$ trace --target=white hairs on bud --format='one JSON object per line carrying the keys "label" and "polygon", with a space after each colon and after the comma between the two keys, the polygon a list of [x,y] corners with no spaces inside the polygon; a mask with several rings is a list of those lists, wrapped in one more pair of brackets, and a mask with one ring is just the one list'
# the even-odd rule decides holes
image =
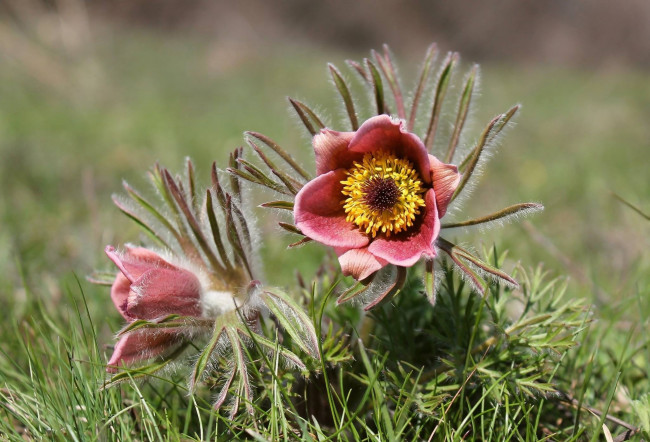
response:
{"label": "white hairs on bud", "polygon": [[241,301],[236,298],[232,292],[227,291],[206,290],[201,295],[201,299],[202,315],[207,318],[215,318],[229,312],[234,310],[242,305]]}

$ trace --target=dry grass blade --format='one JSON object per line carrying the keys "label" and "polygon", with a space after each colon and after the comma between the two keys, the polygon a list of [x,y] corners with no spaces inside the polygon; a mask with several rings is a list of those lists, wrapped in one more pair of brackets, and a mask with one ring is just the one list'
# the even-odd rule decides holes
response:
{"label": "dry grass blade", "polygon": [[615,193],[612,193],[613,197],[626,206],[631,209],[644,218],[649,221],[650,221],[650,215],[645,213],[639,208]]}

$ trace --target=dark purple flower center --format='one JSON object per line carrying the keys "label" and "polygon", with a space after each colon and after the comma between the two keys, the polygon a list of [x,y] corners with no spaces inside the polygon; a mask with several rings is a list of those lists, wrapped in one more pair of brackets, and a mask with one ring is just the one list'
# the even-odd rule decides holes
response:
{"label": "dark purple flower center", "polygon": [[363,201],[371,208],[377,210],[387,210],[392,208],[398,201],[400,195],[400,191],[394,180],[389,178],[374,177],[363,185],[364,196]]}

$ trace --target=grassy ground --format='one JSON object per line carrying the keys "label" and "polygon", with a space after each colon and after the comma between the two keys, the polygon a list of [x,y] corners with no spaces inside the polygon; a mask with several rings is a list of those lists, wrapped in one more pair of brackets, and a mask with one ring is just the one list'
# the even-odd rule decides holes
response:
{"label": "grassy ground", "polygon": [[[240,144],[244,129],[267,133],[309,165],[310,142],[287,113],[287,94],[318,105],[336,122],[338,115],[324,63],[360,57],[296,47],[271,50],[263,54],[231,52],[226,46],[191,39],[113,30],[110,38],[97,39],[82,55],[57,63],[64,75],[36,75],[19,62],[0,65],[0,216],[0,308],[6,311],[0,331],[0,386],[4,400],[2,428],[14,440],[25,434],[62,440],[104,437],[118,440],[198,437],[227,433],[226,421],[209,412],[209,401],[188,405],[183,383],[162,382],[95,392],[102,376],[105,348],[121,321],[109,302],[107,290],[88,284],[83,278],[95,268],[109,268],[102,247],[134,240],[140,234],[110,203],[110,193],[119,192],[121,178],[142,187],[144,173],[156,160],[178,171],[185,155],[194,158],[200,176],[206,177],[212,160],[224,163],[228,152]],[[528,268],[541,262],[557,276],[570,278],[566,298],[584,299],[594,323],[574,338],[582,344],[552,363],[560,386],[584,403],[638,426],[643,422],[631,402],[650,392],[647,375],[650,270],[650,223],[611,197],[612,190],[650,212],[648,169],[650,158],[650,92],[647,73],[624,69],[597,71],[539,67],[483,65],[481,101],[476,111],[473,138],[491,117],[518,102],[524,105],[516,127],[505,139],[458,218],[476,216],[518,201],[542,201],[547,209],[521,227],[514,225],[485,232],[457,232],[462,242],[510,249],[506,269],[518,261]],[[377,383],[376,370],[398,374],[398,355],[408,362],[413,353],[395,354],[382,362],[381,337],[391,334],[379,326],[369,362],[356,346],[357,396],[348,409],[375,410],[376,422],[365,421],[368,438],[400,433],[389,422],[404,422],[378,405],[394,386],[389,381]],[[312,245],[291,252],[283,249],[289,241],[269,220],[261,224],[268,279],[273,284],[290,284],[295,268],[311,276],[322,259],[322,250]],[[467,400],[463,403],[511,407],[515,424],[498,429],[516,440],[540,437],[535,419],[520,421],[521,415],[541,416],[546,408],[540,394],[523,397],[513,388],[509,403]],[[477,439],[497,422],[488,411],[466,414],[480,420],[455,428],[469,410],[452,409],[447,396],[441,409],[428,403],[433,416],[447,409],[449,422],[434,438],[461,438],[460,427]],[[553,430],[559,440],[603,435],[600,419],[565,405],[568,412]],[[450,304],[470,302],[451,285],[446,289]],[[260,423],[254,434],[289,435]],[[414,403],[400,403],[389,411],[411,414]],[[355,424],[344,430],[324,418],[323,427],[338,428],[341,435],[360,422],[348,417]],[[431,429],[425,428],[408,434],[427,439]],[[304,429],[317,434],[316,424],[307,417]],[[609,419],[606,423],[615,435],[623,430]],[[423,306],[397,303],[404,312]],[[294,420],[276,417],[275,426]],[[409,432],[419,425],[408,417]],[[404,326],[408,322],[399,317],[390,319]]]}

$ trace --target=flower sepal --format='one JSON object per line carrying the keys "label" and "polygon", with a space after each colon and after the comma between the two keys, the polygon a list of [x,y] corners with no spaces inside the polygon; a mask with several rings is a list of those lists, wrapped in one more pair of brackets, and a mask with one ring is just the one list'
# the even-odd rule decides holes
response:
{"label": "flower sepal", "polygon": [[463,248],[443,238],[438,238],[437,244],[449,257],[458,269],[466,276],[473,287],[477,292],[484,296],[489,286],[488,281],[483,277],[494,279],[507,285],[514,289],[520,287],[516,280],[509,275],[495,267],[488,264]]}
{"label": "flower sepal", "polygon": [[142,329],[172,329],[177,328],[181,330],[185,333],[192,328],[211,329],[214,325],[214,319],[202,318],[187,316],[183,316],[175,314],[172,314],[165,317],[150,321],[142,319],[138,319],[128,324],[116,334],[118,338],[129,333]]}
{"label": "flower sepal", "polygon": [[[193,367],[189,385],[192,393],[198,384],[209,376],[213,376],[215,355],[218,355],[223,364],[216,374],[225,381],[221,386],[214,404],[215,409],[222,408],[231,389],[239,393],[233,397],[230,409],[231,418],[237,413],[240,405],[240,394],[244,400],[247,413],[254,414],[251,403],[252,393],[248,371],[249,365],[255,362],[255,355],[260,354],[267,366],[274,367],[276,360],[286,366],[304,371],[307,367],[302,357],[282,345],[265,337],[260,322],[259,310],[248,308],[237,309],[221,316],[216,319],[210,340],[198,356]],[[310,318],[296,302],[287,294],[275,289],[266,289],[257,284],[252,284],[248,291],[254,299],[253,303],[258,303],[269,311],[277,321],[283,332],[290,336],[294,344],[311,358],[320,360],[319,341],[313,324]]]}
{"label": "flower sepal", "polygon": [[106,389],[127,381],[134,381],[146,379],[154,375],[158,372],[170,366],[170,364],[180,359],[190,345],[190,342],[182,342],[178,347],[166,356],[157,360],[153,363],[137,367],[126,368],[126,366],[121,370],[116,372],[102,384],[100,390]]}
{"label": "flower sepal", "polygon": [[[128,378],[124,378],[119,374],[128,373],[145,373],[149,376],[182,356],[183,352],[177,350],[186,348],[190,341],[194,340],[199,336],[207,336],[214,326],[214,319],[169,314],[168,316],[152,320],[137,319],[129,323],[117,333],[118,342],[106,369],[108,373],[118,373],[110,378],[108,385]],[[138,363],[154,358],[158,362],[138,366]]]}
{"label": "flower sepal", "polygon": [[407,268],[393,265],[388,265],[373,273],[365,279],[358,282],[350,288],[344,291],[337,299],[337,304],[340,304],[351,301],[359,301],[363,306],[366,312],[384,303],[389,301],[400,292],[406,282]]}

